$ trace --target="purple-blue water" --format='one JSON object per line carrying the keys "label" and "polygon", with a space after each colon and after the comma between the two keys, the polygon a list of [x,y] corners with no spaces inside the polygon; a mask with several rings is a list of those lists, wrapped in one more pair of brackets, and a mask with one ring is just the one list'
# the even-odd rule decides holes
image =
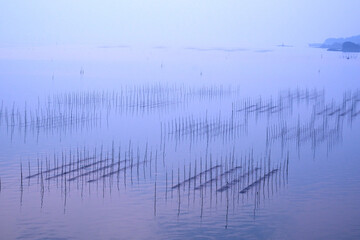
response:
{"label": "purple-blue water", "polygon": [[0,180],[0,239],[356,239],[360,238],[360,160],[360,55],[297,47],[291,48],[274,47],[270,49],[196,49],[109,47],[41,47],[37,48],[0,48]]}

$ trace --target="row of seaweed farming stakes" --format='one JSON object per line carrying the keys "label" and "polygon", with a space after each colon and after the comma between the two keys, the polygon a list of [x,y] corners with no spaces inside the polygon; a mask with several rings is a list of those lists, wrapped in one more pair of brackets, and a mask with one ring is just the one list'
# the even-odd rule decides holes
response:
{"label": "row of seaweed farming stakes", "polygon": [[222,86],[206,86],[198,88],[196,87],[187,87],[183,85],[179,86],[175,85],[166,85],[157,84],[153,85],[131,86],[120,87],[122,88],[118,91],[106,92],[107,91],[99,92],[94,91],[90,92],[78,92],[53,95],[53,101],[62,103],[63,104],[92,105],[99,107],[115,109],[117,111],[137,112],[144,111],[150,111],[159,108],[170,107],[172,108],[180,103],[186,103],[196,98],[203,99],[222,98],[222,97],[231,95],[235,92],[230,87],[226,89]]}
{"label": "row of seaweed farming stakes", "polygon": [[358,105],[360,101],[360,91],[358,90],[357,90],[353,92],[346,92],[343,94],[343,98],[341,102],[341,103],[336,104],[334,100],[327,104],[325,104],[321,106],[314,106],[314,110],[316,117],[331,118],[342,118],[347,117],[351,121],[360,114],[360,109],[358,109]]}
{"label": "row of seaweed farming stakes", "polygon": [[[251,115],[259,116],[266,115],[270,117],[274,114],[281,115],[289,114],[291,110],[289,105],[284,105],[284,103],[281,99],[277,102],[275,101],[271,98],[267,100],[265,100],[260,97],[256,100],[250,99],[246,99],[239,102],[233,103],[232,108],[233,106],[233,112],[237,115],[242,113],[245,117],[247,117]],[[287,110],[289,111],[284,111]]]}
{"label": "row of seaweed farming stakes", "polygon": [[246,133],[248,127],[245,123],[239,122],[232,117],[225,119],[221,117],[221,111],[218,116],[208,117],[209,116],[194,118],[193,115],[186,117],[179,117],[171,120],[167,122],[160,122],[161,135],[161,139],[164,139],[164,141],[171,140],[181,141],[186,140],[197,141],[202,139],[206,139],[208,141],[219,138],[222,138],[225,143],[226,140],[230,141]]}
{"label": "row of seaweed farming stakes", "polygon": [[239,97],[241,92],[241,87],[239,86],[228,86],[226,87],[222,85],[218,86],[204,86],[197,88],[188,88],[188,92],[187,95],[191,97],[197,97],[201,100],[211,100],[216,99],[216,100],[231,96],[232,97]]}
{"label": "row of seaweed farming stakes", "polygon": [[[263,175],[273,170],[270,154],[256,159],[253,154],[253,149],[246,154],[242,154],[240,157],[235,157],[235,152],[233,151],[223,156],[218,156],[214,160],[211,153],[209,158],[200,158],[198,162],[196,159],[194,164],[189,163],[188,168],[184,164],[183,169],[179,166],[177,170],[171,170],[171,190],[184,188],[189,184],[193,190],[205,189],[207,187],[212,186],[216,186],[216,192],[222,192],[231,188],[231,187],[241,181],[235,181],[233,182],[230,176],[240,176],[248,181],[246,183],[253,182],[256,178],[255,173],[264,174]],[[285,163],[278,162],[278,168],[284,167],[288,168],[288,156]],[[177,176],[175,176],[175,183],[174,180],[174,172],[177,172]]]}
{"label": "row of seaweed farming stakes", "polygon": [[226,89],[222,86],[190,87],[183,86],[154,84],[155,85],[131,86],[124,86],[118,91],[94,91],[58,93],[46,97],[42,103],[38,97],[37,107],[29,106],[26,101],[24,106],[17,106],[14,101],[11,108],[4,105],[2,100],[0,111],[0,125],[4,121],[7,126],[13,126],[26,127],[30,125],[37,127],[48,127],[67,124],[78,121],[88,120],[101,117],[101,112],[105,112],[108,114],[113,111],[120,113],[124,112],[129,113],[147,113],[152,112],[157,109],[162,109],[169,110],[182,104],[186,106],[191,101],[198,99],[218,99],[227,96],[231,96],[239,92],[239,88],[234,89],[230,87]]}
{"label": "row of seaweed farming stakes", "polygon": [[310,89],[301,89],[297,88],[296,90],[292,90],[284,91],[279,94],[279,98],[286,99],[287,97],[287,101],[292,102],[290,103],[295,102],[299,105],[301,103],[305,101],[305,102],[308,106],[310,102],[312,104],[325,101],[325,91],[324,89],[320,90],[314,89],[308,90]]}
{"label": "row of seaweed farming stakes", "polygon": [[[166,200],[169,192],[171,193],[171,198],[173,198],[173,192],[177,191],[178,210],[178,214],[180,214],[183,199],[187,197],[188,205],[191,201],[195,203],[197,195],[202,208],[208,191],[209,202],[212,207],[213,195],[215,195],[215,202],[218,203],[218,194],[222,202],[224,193],[227,202],[232,198],[234,204],[240,202],[244,197],[249,198],[251,193],[256,199],[256,205],[259,206],[260,202],[259,193],[261,192],[264,198],[269,197],[282,186],[286,184],[288,180],[289,164],[289,154],[281,161],[272,162],[270,155],[255,158],[252,151],[237,157],[232,152],[227,156],[214,159],[211,156],[207,161],[200,158],[200,161],[190,162],[187,166],[179,167],[171,170],[171,174],[166,173],[166,185],[165,196]],[[201,208],[201,216],[203,211]],[[168,181],[172,182],[169,185]]]}
{"label": "row of seaweed farming stakes", "polygon": [[297,126],[289,126],[285,121],[281,121],[279,124],[267,126],[266,133],[266,140],[267,146],[271,146],[271,144],[280,139],[282,147],[289,142],[296,141],[298,148],[302,144],[310,141],[314,152],[316,147],[326,141],[328,150],[331,150],[335,144],[341,140],[344,119],[347,118],[349,122],[353,122],[360,113],[358,109],[358,103],[360,100],[359,92],[358,91],[353,94],[345,93],[341,104],[337,104],[333,101],[329,104],[323,104],[320,106],[316,105],[314,107],[309,121],[302,124],[300,122],[300,117],[298,117]]}
{"label": "row of seaweed farming stakes", "polygon": [[101,118],[101,109],[100,111],[94,108],[91,112],[85,109],[75,108],[61,108],[51,105],[52,106],[47,105],[44,107],[39,107],[35,109],[31,109],[27,107],[27,103],[25,102],[24,108],[22,108],[13,104],[11,110],[2,105],[0,109],[0,127],[2,124],[6,125],[7,129],[13,131],[16,127],[20,131],[24,130],[24,132],[29,131],[35,132],[42,131],[50,131],[54,129],[70,129],[68,130],[84,127],[90,127],[98,124]]}
{"label": "row of seaweed farming stakes", "polygon": [[111,192],[112,186],[116,184],[118,189],[121,180],[126,188],[129,180],[132,186],[135,180],[139,182],[141,175],[145,180],[147,176],[152,177],[157,170],[161,155],[166,155],[156,148],[148,147],[148,143],[141,151],[139,146],[134,146],[130,140],[128,145],[123,146],[112,143],[111,149],[105,149],[102,144],[101,147],[71,149],[52,156],[44,156],[37,159],[37,164],[32,164],[28,163],[28,173],[25,173],[22,163],[20,165],[20,170],[21,190],[22,188],[26,179],[30,187],[31,183],[31,179],[36,179],[38,184],[40,184],[41,194],[48,188],[50,191],[50,186],[56,185],[57,188],[61,188],[62,193],[67,194],[74,185],[83,194],[84,189],[88,186],[89,190],[93,187],[98,188],[100,183],[103,189],[103,196],[108,186]]}
{"label": "row of seaweed farming stakes", "polygon": [[299,150],[301,145],[310,142],[313,150],[315,151],[317,146],[321,145],[323,142],[327,143],[328,150],[331,150],[335,143],[339,142],[341,138],[342,134],[342,122],[337,120],[333,127],[329,125],[328,122],[322,122],[316,126],[312,121],[304,124],[300,124],[300,120],[296,126],[288,126],[286,122],[282,122],[275,125],[267,126],[266,133],[266,146],[270,149],[275,142],[280,141],[281,143],[282,153],[288,143],[295,142]]}
{"label": "row of seaweed farming stakes", "polygon": [[297,102],[298,105],[303,102],[306,102],[307,106],[310,103],[315,104],[324,101],[324,91],[320,91],[314,90],[310,91],[307,89],[303,91],[298,89],[294,91],[281,92],[277,98],[271,97],[267,99],[260,97],[257,99],[246,99],[232,103],[232,110],[236,115],[240,114],[244,114],[246,117],[250,115],[255,115],[256,117],[265,115],[269,117],[275,114],[281,116],[285,116],[292,115],[293,112],[294,102]]}

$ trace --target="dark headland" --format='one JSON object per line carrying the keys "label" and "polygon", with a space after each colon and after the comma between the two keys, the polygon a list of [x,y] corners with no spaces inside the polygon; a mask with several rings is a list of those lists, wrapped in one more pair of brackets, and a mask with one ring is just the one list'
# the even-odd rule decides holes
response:
{"label": "dark headland", "polygon": [[309,44],[310,47],[320,48],[324,48],[328,50],[328,51],[332,51],[353,52],[360,52],[360,35],[356,35],[358,36],[354,36],[345,38],[329,38],[324,41],[324,43],[317,43]]}

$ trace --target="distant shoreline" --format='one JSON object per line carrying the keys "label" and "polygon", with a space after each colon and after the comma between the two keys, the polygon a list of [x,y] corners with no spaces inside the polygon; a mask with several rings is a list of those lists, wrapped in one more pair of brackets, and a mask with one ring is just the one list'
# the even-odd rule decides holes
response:
{"label": "distant shoreline", "polygon": [[326,49],[329,51],[351,52],[360,52],[360,35],[356,35],[358,36],[353,36],[345,38],[330,38],[326,39],[323,43],[313,43],[309,44],[309,47]]}

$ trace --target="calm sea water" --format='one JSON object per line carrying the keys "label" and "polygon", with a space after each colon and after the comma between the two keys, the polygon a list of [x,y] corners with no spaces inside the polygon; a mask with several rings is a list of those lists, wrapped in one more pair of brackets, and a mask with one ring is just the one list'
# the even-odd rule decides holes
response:
{"label": "calm sea water", "polygon": [[232,49],[217,48],[211,49],[191,48],[179,49],[158,47],[154,48],[106,47],[72,47],[0,48],[0,180],[0,239],[356,239],[360,238],[360,148],[360,56],[306,48]]}

